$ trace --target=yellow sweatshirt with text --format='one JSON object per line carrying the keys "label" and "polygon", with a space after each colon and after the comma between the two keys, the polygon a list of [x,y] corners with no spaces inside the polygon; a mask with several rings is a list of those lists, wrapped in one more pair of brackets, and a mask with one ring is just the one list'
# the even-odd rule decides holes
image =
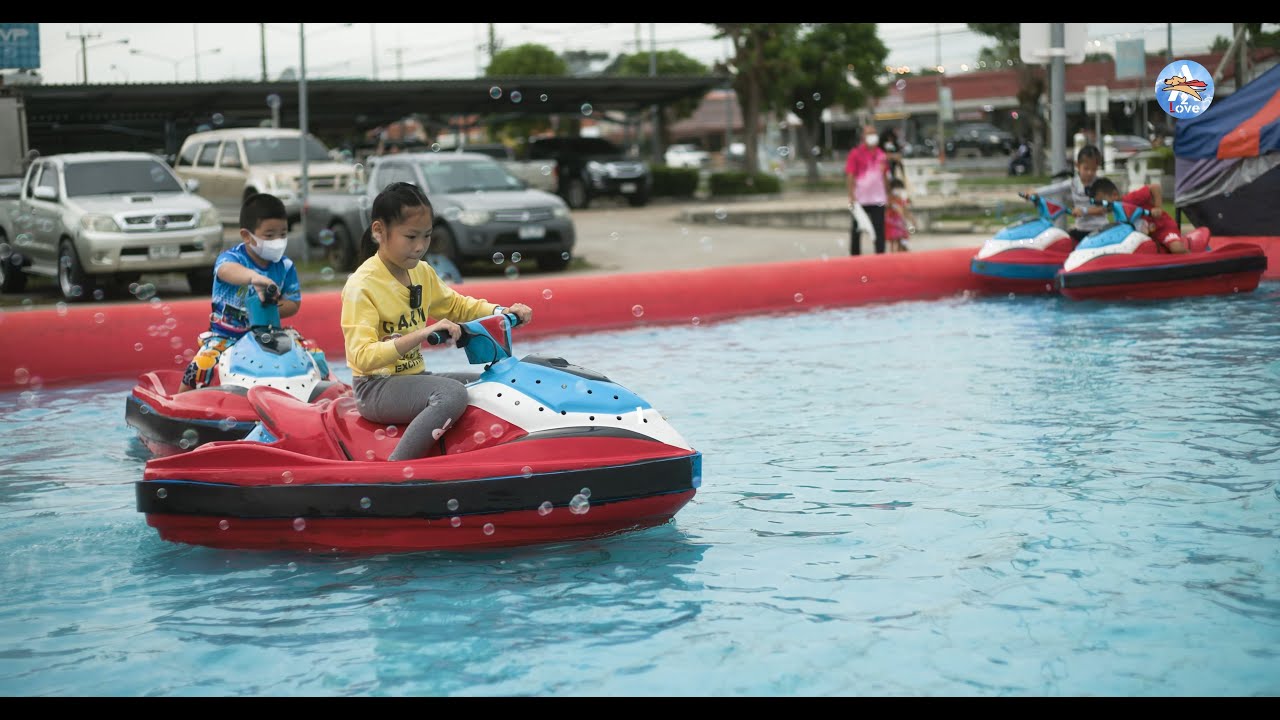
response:
{"label": "yellow sweatshirt with text", "polygon": [[381,259],[375,254],[359,266],[347,279],[342,293],[341,322],[345,343],[346,361],[354,376],[379,375],[413,375],[425,370],[420,348],[415,346],[401,358],[394,345],[394,340],[430,324],[428,318],[434,321],[445,319],[460,323],[493,314],[498,306],[483,300],[459,294],[442,282],[427,262],[423,261],[409,272],[411,282],[422,286],[422,305],[418,308],[410,308],[410,290],[393,276]]}

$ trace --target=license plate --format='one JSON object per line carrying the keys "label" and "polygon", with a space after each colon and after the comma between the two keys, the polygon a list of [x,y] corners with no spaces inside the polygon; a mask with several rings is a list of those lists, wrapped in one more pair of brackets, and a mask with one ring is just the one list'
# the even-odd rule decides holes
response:
{"label": "license plate", "polygon": [[160,246],[150,246],[148,254],[150,259],[154,260],[169,259],[173,259],[178,257],[180,252],[179,246],[175,245],[162,245]]}
{"label": "license plate", "polygon": [[637,188],[636,183],[622,183],[619,190],[623,193],[635,193]]}
{"label": "license plate", "polygon": [[546,227],[539,225],[525,225],[518,228],[518,237],[523,240],[540,239],[544,238],[546,233]]}

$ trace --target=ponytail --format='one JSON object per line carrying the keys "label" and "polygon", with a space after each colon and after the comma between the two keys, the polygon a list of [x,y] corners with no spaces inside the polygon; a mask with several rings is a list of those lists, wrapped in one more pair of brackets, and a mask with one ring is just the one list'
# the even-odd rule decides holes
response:
{"label": "ponytail", "polygon": [[358,244],[357,254],[360,264],[372,257],[377,253],[378,245],[373,241],[371,226],[366,228]]}

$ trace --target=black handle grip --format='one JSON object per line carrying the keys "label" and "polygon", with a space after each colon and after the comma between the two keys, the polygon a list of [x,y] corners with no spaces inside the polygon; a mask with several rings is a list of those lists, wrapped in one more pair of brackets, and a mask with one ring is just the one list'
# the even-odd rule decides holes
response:
{"label": "black handle grip", "polygon": [[427,343],[430,345],[438,345],[447,343],[451,339],[451,335],[447,332],[443,331],[434,331],[427,336]]}

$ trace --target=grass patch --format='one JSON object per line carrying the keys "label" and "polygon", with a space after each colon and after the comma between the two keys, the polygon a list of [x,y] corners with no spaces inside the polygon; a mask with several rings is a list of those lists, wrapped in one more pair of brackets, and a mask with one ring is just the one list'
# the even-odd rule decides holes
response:
{"label": "grass patch", "polygon": [[958,186],[986,187],[997,186],[1036,187],[1049,184],[1052,180],[1050,176],[1035,176],[1031,175],[1015,176],[1002,175],[998,176],[966,176],[956,182]]}

